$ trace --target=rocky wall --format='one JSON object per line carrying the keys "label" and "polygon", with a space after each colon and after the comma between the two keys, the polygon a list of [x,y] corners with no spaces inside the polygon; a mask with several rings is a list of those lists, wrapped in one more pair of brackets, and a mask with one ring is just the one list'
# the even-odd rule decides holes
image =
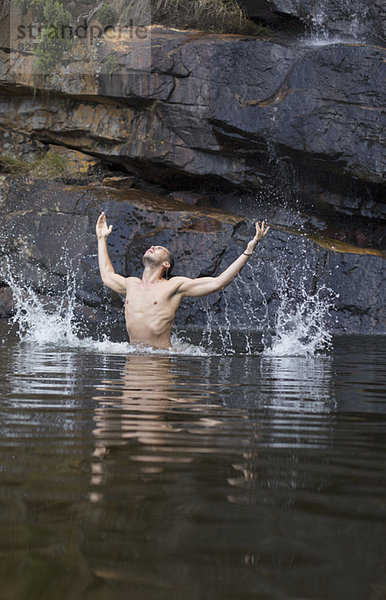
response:
{"label": "rocky wall", "polygon": [[[69,259],[77,274],[78,311],[88,319],[102,320],[106,311],[115,319],[122,319],[120,299],[102,289],[96,268],[93,227],[98,211],[103,208],[119,224],[121,238],[111,237],[113,257],[121,273],[140,272],[140,254],[153,239],[171,248],[179,258],[181,272],[195,276],[215,273],[234,259],[248,238],[246,221],[264,217],[273,225],[269,238],[260,246],[255,260],[244,271],[241,283],[208,300],[208,304],[186,301],[178,316],[180,326],[204,326],[209,308],[220,324],[229,310],[235,327],[258,327],[273,320],[283,293],[297,290],[304,281],[309,294],[325,285],[338,294],[330,325],[336,331],[371,333],[384,330],[381,314],[385,228],[384,180],[385,160],[382,126],[384,118],[384,49],[374,40],[315,43],[310,38],[274,34],[263,38],[171,30],[154,26],[151,30],[151,68],[132,70],[129,63],[134,41],[127,36],[118,43],[101,39],[97,57],[82,58],[81,44],[75,48],[76,61],[68,56],[52,75],[37,79],[32,76],[33,55],[24,51],[11,56],[4,36],[0,53],[0,169],[13,173],[13,166],[3,157],[17,157],[29,162],[53,152],[62,157],[71,172],[54,181],[2,177],[0,195],[3,211],[0,219],[2,268],[10,257],[14,269],[44,297],[64,293]],[[265,9],[307,23],[302,2],[265,2]],[[0,287],[0,310],[3,315],[13,312],[9,288]],[[124,174],[129,175],[131,189],[114,189]],[[117,180],[109,186],[100,185],[108,170]],[[117,68],[108,73],[101,66],[110,58]],[[244,294],[254,305],[253,311],[244,310]],[[71,183],[83,181],[83,186],[63,185]],[[306,234],[316,235],[317,244]],[[94,175],[85,186],[89,172]]]}
{"label": "rocky wall", "polygon": [[152,72],[130,72],[126,67],[132,44],[130,40],[123,41],[118,48],[106,41],[100,53],[115,56],[120,66],[119,73],[101,73],[97,64],[91,74],[83,74],[91,66],[80,61],[63,66],[61,73],[45,79],[43,89],[34,93],[34,79],[25,75],[32,58],[21,54],[11,67],[7,52],[2,53],[0,84],[0,131],[5,152],[12,154],[10,139],[26,139],[24,151],[18,142],[13,151],[25,157],[33,147],[55,145],[84,152],[108,165],[169,189],[210,190],[216,187],[227,194],[236,192],[240,197],[263,194],[274,204],[292,204],[292,213],[306,204],[320,222],[319,213],[324,213],[322,230],[333,232],[335,220],[343,214],[364,218],[365,222],[351,223],[352,233],[342,236],[349,241],[362,240],[361,246],[383,248],[385,153],[382,133],[384,52],[379,46],[346,43],[315,47],[292,42],[232,36],[208,35],[198,32],[177,32],[153,27],[152,34]]}
{"label": "rocky wall", "polygon": [[358,41],[372,41],[385,42],[386,20],[386,14],[384,3],[380,0],[369,2],[365,0],[240,0],[240,4],[245,8],[248,15],[253,18],[264,22],[274,27],[279,27],[283,30],[301,28],[308,33],[327,38],[337,36]]}
{"label": "rocky wall", "polygon": [[104,47],[105,56],[115,54],[121,70],[115,74],[99,73],[97,64],[92,75],[83,75],[91,66],[79,62],[66,65],[58,75],[46,78],[43,84],[49,95],[33,94],[34,78],[25,76],[27,57],[21,55],[12,66],[7,53],[1,54],[0,77],[0,127],[22,133],[40,141],[62,144],[97,155],[128,169],[136,164],[145,164],[159,180],[173,172],[192,177],[216,177],[234,185],[258,188],[272,175],[272,158],[284,156],[294,161],[306,161],[313,171],[331,172],[376,184],[383,183],[385,163],[380,127],[383,116],[383,88],[384,52],[377,46],[362,44],[340,44],[316,47],[279,43],[275,41],[171,31],[152,29],[152,71],[142,73],[126,71],[133,43],[129,38],[116,48],[109,42]]}
{"label": "rocky wall", "polygon": [[[88,322],[123,323],[123,298],[105,288],[100,279],[97,264],[95,223],[100,210],[105,210],[114,228],[109,240],[110,255],[116,271],[124,275],[141,276],[141,258],[144,251],[152,244],[166,245],[176,259],[175,273],[191,277],[214,276],[226,268],[245,248],[254,231],[253,224],[230,212],[193,206],[179,201],[131,189],[118,189],[108,186],[74,186],[36,180],[16,180],[10,176],[2,181],[0,237],[0,302],[2,317],[12,314],[12,298],[7,284],[9,271],[23,285],[38,293],[43,303],[56,302],[68,292],[68,273],[75,277],[76,316]],[[179,310],[176,322],[177,329],[204,328],[209,319],[214,331],[229,322],[234,330],[262,331],[274,328],[278,309],[284,301],[291,307],[318,293],[332,300],[334,305],[325,325],[333,332],[358,333],[384,332],[383,310],[385,282],[384,259],[379,253],[343,245],[333,249],[321,240],[315,240],[273,227],[266,238],[259,244],[252,259],[242,273],[225,291],[203,299],[186,299]]]}

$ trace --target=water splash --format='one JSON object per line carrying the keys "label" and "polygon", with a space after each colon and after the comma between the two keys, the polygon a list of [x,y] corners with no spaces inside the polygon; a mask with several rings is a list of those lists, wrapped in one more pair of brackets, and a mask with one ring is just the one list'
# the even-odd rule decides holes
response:
{"label": "water splash", "polygon": [[16,279],[9,265],[4,280],[11,287],[13,294],[15,313],[11,320],[18,325],[18,333],[21,340],[41,344],[74,345],[78,338],[77,328],[74,324],[75,290],[75,274],[70,271],[66,279],[66,292],[60,299],[52,298],[52,303],[48,302],[43,303],[32,287],[24,285]]}
{"label": "water splash", "polygon": [[368,20],[369,7],[361,0],[354,0],[350,2],[344,1],[340,4],[340,20],[342,32],[338,37],[331,34],[328,26],[334,23],[331,17],[331,4],[326,0],[319,0],[311,9],[309,15],[310,37],[304,41],[309,46],[320,46],[345,43],[356,41],[361,41],[362,36],[371,34],[370,26]]}
{"label": "water splash", "polygon": [[305,44],[310,47],[316,47],[330,46],[340,44],[346,44],[353,41],[348,38],[336,37],[321,37],[317,35],[312,35],[312,37],[306,40],[305,39]]}
{"label": "water splash", "polygon": [[273,326],[273,333],[265,338],[263,354],[267,356],[313,356],[322,351],[330,349],[332,337],[331,333],[327,330],[325,322],[332,305],[333,292],[324,285],[313,294],[309,294],[303,284],[297,291],[298,298],[296,302],[287,294],[282,295]]}
{"label": "water splash", "polygon": [[[22,342],[59,347],[83,349],[100,353],[120,354],[147,353],[198,356],[247,354],[252,355],[261,353],[260,339],[258,349],[252,339],[258,330],[262,332],[263,355],[268,356],[312,356],[331,347],[331,335],[324,324],[332,303],[332,292],[323,286],[311,295],[307,290],[304,282],[290,285],[283,276],[283,269],[278,264],[273,272],[275,278],[279,301],[273,314],[264,292],[254,274],[253,266],[249,264],[245,272],[250,275],[247,281],[244,277],[237,278],[234,283],[239,300],[241,310],[231,314],[226,292],[223,296],[223,324],[217,323],[215,315],[206,307],[207,324],[197,345],[192,344],[180,334],[173,334],[172,339],[173,348],[169,351],[135,346],[127,342],[113,342],[104,333],[94,340],[76,318],[76,274],[69,268],[66,283],[66,291],[62,297],[43,300],[32,288],[21,283],[14,277],[9,265],[4,279],[12,289],[15,308],[13,322],[18,325],[18,334]],[[244,349],[231,338],[234,329],[244,337]]]}
{"label": "water splash", "polygon": [[213,313],[210,308],[207,299],[203,299],[203,307],[206,317],[206,325],[203,331],[202,335],[201,344],[208,348],[210,352],[213,348],[213,324],[214,318]]}
{"label": "water splash", "polygon": [[230,354],[234,354],[235,350],[233,346],[231,332],[231,321],[229,315],[229,304],[227,298],[226,293],[223,295],[224,299],[224,304],[225,308],[224,312],[225,328],[220,327],[220,334],[222,346],[222,353],[225,354],[226,352]]}
{"label": "water splash", "polygon": [[104,333],[97,340],[88,335],[84,335],[83,328],[76,318],[75,312],[76,304],[76,274],[70,267],[66,279],[66,292],[61,298],[52,297],[52,301],[44,300],[29,286],[23,284],[16,279],[9,264],[7,264],[6,272],[1,278],[12,288],[15,311],[11,321],[18,326],[18,335],[21,341],[29,344],[52,345],[58,348],[70,348],[83,349],[100,353],[119,354],[136,354],[140,353],[149,354],[186,354],[192,356],[208,356],[207,351],[201,345],[195,346],[180,338],[176,335],[171,336],[173,348],[169,350],[157,350],[147,346],[140,347],[132,345],[128,342],[113,342]]}
{"label": "water splash", "polygon": [[[263,289],[255,275],[254,270],[251,264],[247,263],[245,270],[249,277],[249,282],[243,277],[237,278],[234,283],[237,293],[239,303],[243,310],[236,313],[237,323],[239,330],[243,332],[245,340],[245,353],[250,356],[257,351],[254,349],[252,332],[259,328],[262,332],[262,340],[264,346],[265,334],[269,327],[269,313],[267,300]],[[239,317],[243,314],[243,320]]]}
{"label": "water splash", "polygon": [[346,43],[348,41],[348,37],[336,36],[332,36],[327,27],[328,21],[328,14],[322,1],[314,7],[313,12],[310,17],[310,31],[304,41],[305,45],[311,47],[321,47],[330,45]]}

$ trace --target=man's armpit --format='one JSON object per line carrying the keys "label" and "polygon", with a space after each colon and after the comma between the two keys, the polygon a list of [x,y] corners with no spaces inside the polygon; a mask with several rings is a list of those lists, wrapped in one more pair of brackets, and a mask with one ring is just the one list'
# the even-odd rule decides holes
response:
{"label": "man's armpit", "polygon": [[184,285],[189,285],[189,282],[191,282],[194,280],[191,278],[180,276],[176,276],[178,277],[174,277],[169,281],[173,284],[174,292],[177,293],[184,293]]}

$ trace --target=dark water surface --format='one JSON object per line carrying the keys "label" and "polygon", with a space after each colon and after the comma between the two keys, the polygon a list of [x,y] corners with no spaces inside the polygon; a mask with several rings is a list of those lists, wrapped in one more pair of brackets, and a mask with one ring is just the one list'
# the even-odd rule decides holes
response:
{"label": "dark water surface", "polygon": [[385,337],[351,337],[335,339],[332,353],[317,357],[215,356],[116,354],[83,348],[61,348],[18,341],[5,322],[0,322],[0,370],[1,392],[0,419],[0,600],[242,599],[281,600],[384,600],[386,596],[386,463]]}

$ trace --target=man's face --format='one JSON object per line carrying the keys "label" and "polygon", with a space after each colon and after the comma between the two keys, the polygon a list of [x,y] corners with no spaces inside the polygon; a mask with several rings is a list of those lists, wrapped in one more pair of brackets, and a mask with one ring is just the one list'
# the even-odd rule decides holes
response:
{"label": "man's face", "polygon": [[165,262],[169,264],[169,254],[168,250],[164,247],[160,246],[152,246],[145,252],[143,257],[148,259],[154,263],[161,264]]}

